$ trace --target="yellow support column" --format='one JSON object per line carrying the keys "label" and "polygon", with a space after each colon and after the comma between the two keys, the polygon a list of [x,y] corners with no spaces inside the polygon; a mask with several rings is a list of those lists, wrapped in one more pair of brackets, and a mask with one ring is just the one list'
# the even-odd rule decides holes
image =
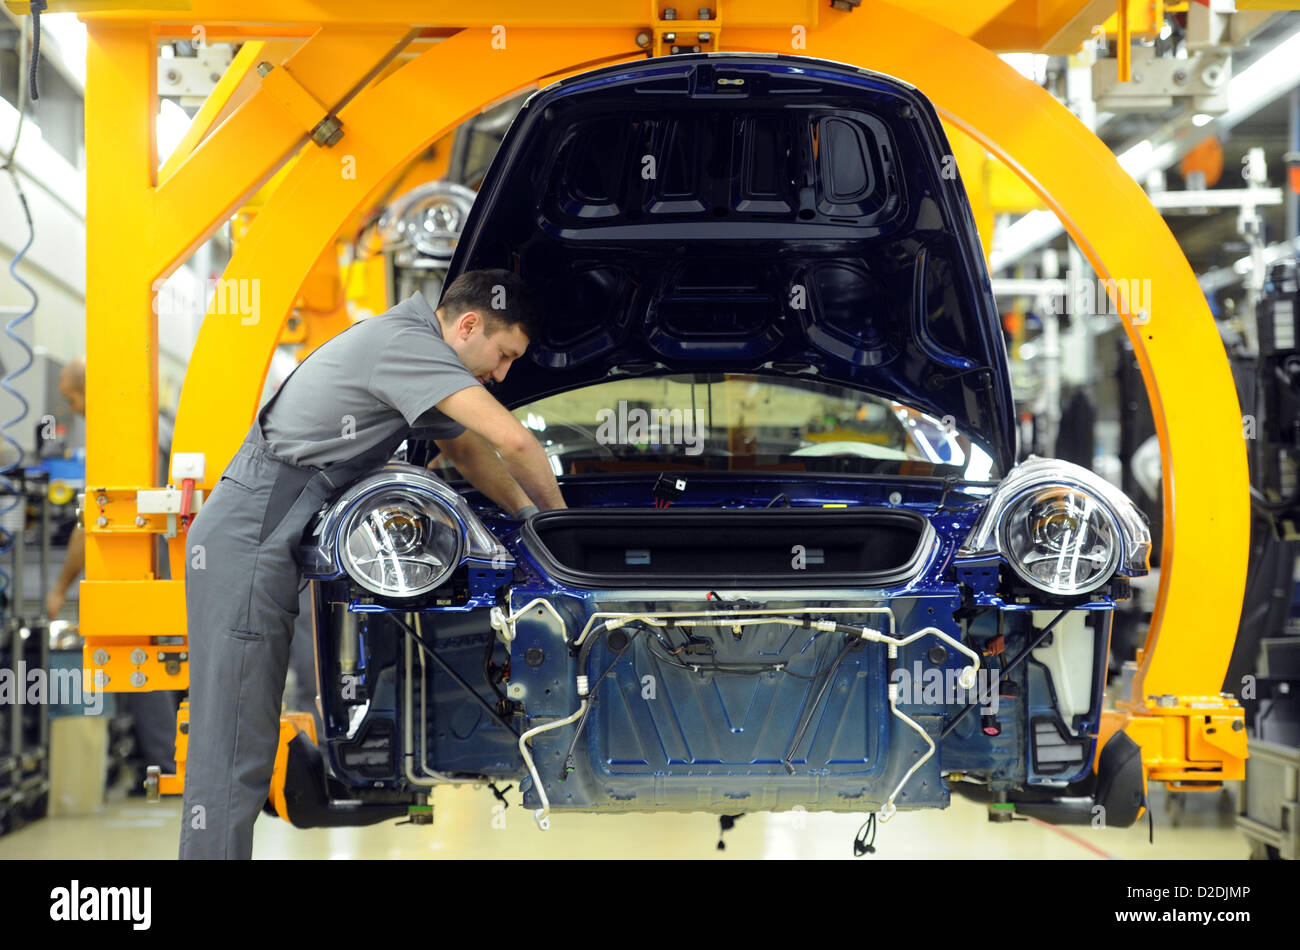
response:
{"label": "yellow support column", "polygon": [[[86,379],[87,452],[86,495],[83,518],[86,535],[86,576],[89,581],[144,581],[154,576],[154,534],[142,531],[113,530],[131,525],[135,515],[99,506],[98,499],[109,500],[100,487],[154,485],[158,463],[157,327],[151,285],[154,278],[148,253],[141,253],[137,242],[147,241],[152,221],[152,188],[156,159],[153,116],[157,48],[150,26],[96,26],[88,32],[86,114],[86,133],[87,172]],[[88,636],[85,653],[86,668],[101,645]],[[147,637],[122,640],[122,653],[147,642]],[[120,673],[107,684],[110,690],[127,685]],[[148,634],[148,621],[142,618],[138,629]],[[135,242],[134,252],[122,253]],[[93,618],[87,632],[94,633]]]}
{"label": "yellow support column", "polygon": [[[87,487],[83,521],[86,529],[86,577],[81,586],[81,629],[85,637],[84,666],[105,677],[109,691],[187,687],[188,665],[177,663],[179,650],[158,650],[150,637],[184,635],[183,563],[173,563],[172,581],[155,580],[155,536],[164,530],[163,517],[139,515],[135,503],[136,490],[157,484],[157,325],[154,286],[310,137],[313,127],[393,59],[414,34],[408,27],[320,29],[283,63],[273,65],[281,74],[234,110],[227,120],[176,164],[174,172],[159,185],[155,139],[157,31],[151,24],[92,21],[88,26],[86,121],[87,159]],[[293,90],[294,109],[284,105],[284,89]]]}

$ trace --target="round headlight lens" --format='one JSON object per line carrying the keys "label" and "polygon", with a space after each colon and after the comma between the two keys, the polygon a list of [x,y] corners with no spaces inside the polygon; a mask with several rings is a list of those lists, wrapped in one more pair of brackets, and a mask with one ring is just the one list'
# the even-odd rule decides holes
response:
{"label": "round headlight lens", "polygon": [[453,255],[459,235],[476,197],[476,192],[462,185],[438,181],[418,186],[401,196],[388,206],[377,224],[386,250],[407,249],[446,264]]}
{"label": "round headlight lens", "polygon": [[1108,509],[1092,495],[1067,486],[1050,486],[1029,492],[1010,509],[1004,522],[1005,551],[1014,570],[1026,581],[1042,590],[1059,595],[1081,594],[1095,589],[1108,581],[1118,565],[1120,552],[1117,526]]}
{"label": "round headlight lens", "polygon": [[417,596],[435,589],[452,573],[460,560],[464,537],[460,524],[445,507],[434,499],[401,489],[389,489],[372,496],[347,518],[343,526],[341,552],[344,568],[357,583],[374,593],[395,597]]}
{"label": "round headlight lens", "polygon": [[422,253],[438,260],[448,261],[454,252],[457,239],[467,210],[449,196],[434,196],[417,204],[406,215],[404,224],[408,241]]}

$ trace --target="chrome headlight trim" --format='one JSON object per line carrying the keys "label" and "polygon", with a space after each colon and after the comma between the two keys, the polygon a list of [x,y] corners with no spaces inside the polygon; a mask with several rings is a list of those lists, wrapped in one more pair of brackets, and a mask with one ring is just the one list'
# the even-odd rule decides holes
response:
{"label": "chrome headlight trim", "polygon": [[[1015,560],[1006,546],[1004,524],[1007,516],[1029,493],[1049,487],[1066,487],[1086,494],[1096,499],[1109,515],[1118,532],[1120,554],[1114,573],[1131,577],[1148,573],[1151,544],[1150,532],[1139,510],[1123,492],[1094,472],[1069,462],[1032,456],[1014,468],[1000,484],[958,553],[958,557],[979,557],[998,554],[1011,563]],[[1012,564],[1018,575],[1025,577],[1018,565]],[[1099,581],[1091,590],[1101,586],[1105,581]]]}
{"label": "chrome headlight trim", "polygon": [[342,531],[353,515],[378,494],[393,489],[400,489],[418,497],[430,498],[445,508],[464,533],[456,567],[470,559],[489,562],[501,569],[512,569],[515,560],[487,529],[462,496],[427,469],[401,462],[389,462],[381,469],[356,481],[323,509],[301,549],[303,576],[311,578],[331,578],[346,574],[340,552]]}

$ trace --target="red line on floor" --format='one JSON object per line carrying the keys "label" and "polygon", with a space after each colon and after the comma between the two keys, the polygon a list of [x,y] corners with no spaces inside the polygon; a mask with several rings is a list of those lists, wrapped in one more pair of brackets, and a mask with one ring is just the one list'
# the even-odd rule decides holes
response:
{"label": "red line on floor", "polygon": [[1055,832],[1104,859],[1115,859],[1115,856],[1099,848],[1080,837],[1060,827],[1030,816],[1026,816],[1032,822],[1042,827]]}

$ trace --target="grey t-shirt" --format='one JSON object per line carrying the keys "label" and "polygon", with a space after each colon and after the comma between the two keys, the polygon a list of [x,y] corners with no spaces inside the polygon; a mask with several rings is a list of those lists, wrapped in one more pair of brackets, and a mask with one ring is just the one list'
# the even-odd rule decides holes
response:
{"label": "grey t-shirt", "polygon": [[321,467],[355,458],[409,426],[409,438],[448,439],[464,433],[464,427],[433,407],[439,402],[459,390],[481,385],[443,338],[438,320],[427,300],[418,291],[386,313],[360,321],[317,348],[286,378],[263,420],[263,431],[274,453],[292,463]]}

